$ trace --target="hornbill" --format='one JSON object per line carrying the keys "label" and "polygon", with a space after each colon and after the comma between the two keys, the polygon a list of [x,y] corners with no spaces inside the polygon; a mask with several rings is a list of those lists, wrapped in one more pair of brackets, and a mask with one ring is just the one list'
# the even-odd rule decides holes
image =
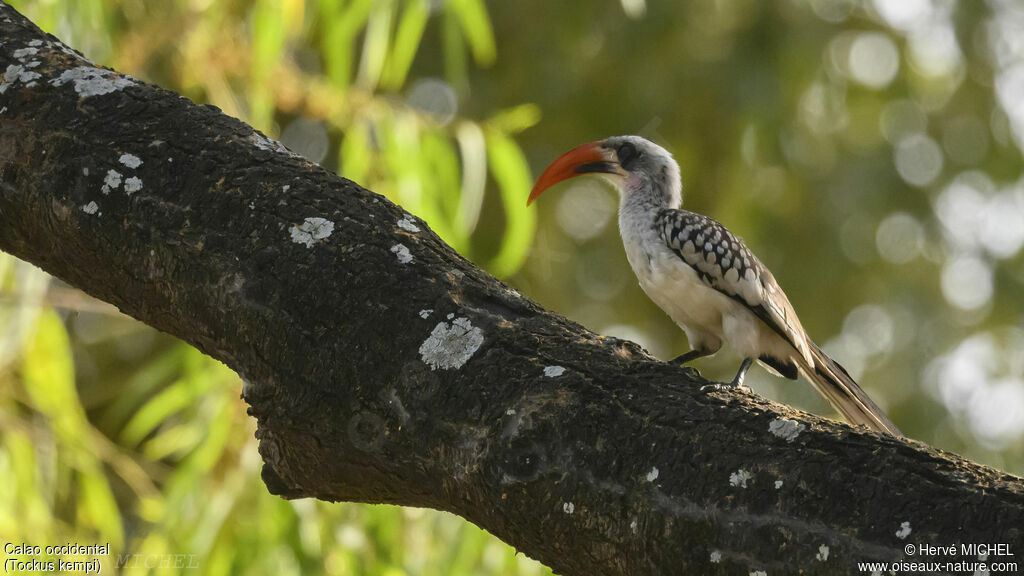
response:
{"label": "hornbill", "polygon": [[543,172],[530,193],[528,205],[551,186],[566,179],[585,174],[597,174],[610,182],[619,194],[619,227],[627,258],[643,290],[685,333],[693,350],[672,360],[681,364],[716,353],[725,342],[745,358],[730,386],[741,386],[746,373],[755,359],[771,372],[795,380],[801,373],[851,424],[864,425],[873,430],[901,436],[900,431],[842,367],[823,352],[806,334],[791,304],[770,271],[749,250],[742,239],[711,218],[681,209],[681,185],[679,168],[668,150],[638,136],[620,136],[581,145],[560,157]]}

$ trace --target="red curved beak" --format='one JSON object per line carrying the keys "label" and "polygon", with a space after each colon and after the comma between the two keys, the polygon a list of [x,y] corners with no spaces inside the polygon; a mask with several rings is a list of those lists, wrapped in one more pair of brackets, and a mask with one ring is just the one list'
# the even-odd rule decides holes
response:
{"label": "red curved beak", "polygon": [[553,185],[570,178],[589,173],[596,173],[619,174],[620,170],[614,152],[603,148],[600,141],[583,144],[564,154],[556,160],[542,173],[531,191],[527,204],[529,206],[536,198]]}

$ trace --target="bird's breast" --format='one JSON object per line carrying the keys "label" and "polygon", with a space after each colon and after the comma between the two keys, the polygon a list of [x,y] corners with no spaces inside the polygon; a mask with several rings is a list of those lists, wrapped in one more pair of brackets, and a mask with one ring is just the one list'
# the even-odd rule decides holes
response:
{"label": "bird's breast", "polygon": [[679,325],[685,329],[699,330],[717,335],[721,334],[722,310],[731,305],[727,297],[703,283],[694,269],[684,262],[661,242],[628,242],[626,246],[627,257],[641,287],[648,296]]}

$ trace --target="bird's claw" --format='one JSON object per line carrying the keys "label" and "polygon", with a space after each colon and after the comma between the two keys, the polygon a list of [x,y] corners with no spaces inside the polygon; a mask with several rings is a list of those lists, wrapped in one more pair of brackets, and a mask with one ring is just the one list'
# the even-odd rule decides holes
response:
{"label": "bird's claw", "polygon": [[682,366],[683,371],[686,372],[689,377],[696,378],[701,378],[701,374],[698,369],[688,366]]}
{"label": "bird's claw", "polygon": [[701,391],[713,390],[717,391],[728,390],[735,390],[744,393],[751,393],[752,391],[750,388],[741,383],[733,382],[717,382],[705,385],[700,388]]}

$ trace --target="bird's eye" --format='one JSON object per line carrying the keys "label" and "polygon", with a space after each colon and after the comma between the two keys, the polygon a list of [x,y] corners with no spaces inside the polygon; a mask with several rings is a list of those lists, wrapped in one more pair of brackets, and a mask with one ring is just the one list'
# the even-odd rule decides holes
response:
{"label": "bird's eye", "polygon": [[629,165],[640,156],[640,154],[634,145],[630,142],[626,142],[621,145],[618,150],[617,153],[619,163],[624,169],[629,169]]}

